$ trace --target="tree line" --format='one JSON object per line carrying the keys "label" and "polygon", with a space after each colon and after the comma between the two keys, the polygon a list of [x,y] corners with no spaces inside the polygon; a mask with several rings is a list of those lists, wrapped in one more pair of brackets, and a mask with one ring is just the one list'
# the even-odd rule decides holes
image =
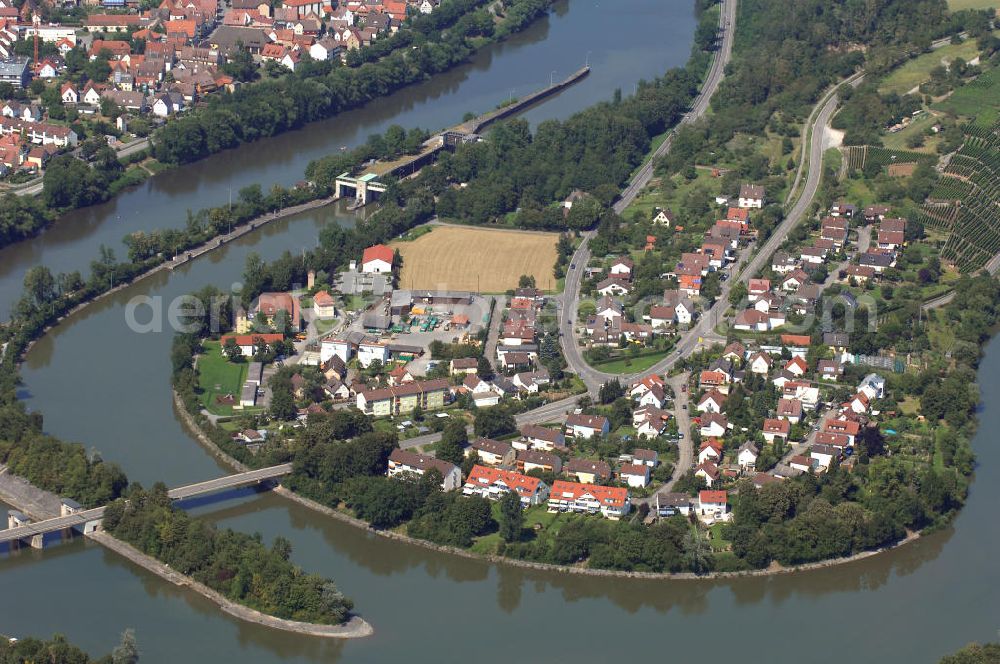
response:
{"label": "tree line", "polygon": [[222,530],[173,506],[165,485],[158,483],[148,491],[135,486],[126,497],[109,504],[102,521],[106,531],[240,604],[280,618],[322,624],[341,624],[349,618],[353,603],[341,593],[331,580],[304,572],[290,561],[291,543],[279,536],[270,547],[265,546],[259,534],[249,535],[228,529]]}

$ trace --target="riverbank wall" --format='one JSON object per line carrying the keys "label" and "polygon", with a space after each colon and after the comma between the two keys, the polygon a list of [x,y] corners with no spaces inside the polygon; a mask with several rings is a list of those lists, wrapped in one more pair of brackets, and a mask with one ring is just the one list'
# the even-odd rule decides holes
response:
{"label": "riverbank wall", "polygon": [[213,602],[225,613],[243,621],[278,630],[309,636],[327,638],[360,638],[372,635],[375,631],[370,624],[359,616],[352,616],[346,623],[339,625],[325,625],[296,621],[275,617],[234,602],[216,591],[197,581],[172,569],[168,566],[134,548],[129,544],[105,532],[96,531],[86,536],[135,564],[177,586],[188,588]]}
{"label": "riverbank wall", "polygon": [[51,330],[69,317],[96,303],[157,273],[166,270],[173,270],[221,247],[251,232],[276,221],[304,212],[321,208],[331,204],[339,199],[335,196],[313,200],[253,218],[224,235],[214,236],[201,244],[193,247],[174,259],[164,261],[120,284],[91,298],[82,301],[52,321],[25,346],[18,361],[18,370],[23,359],[37,342]]}
{"label": "riverbank wall", "polygon": [[[892,550],[919,539],[920,532],[909,532],[906,537],[892,545],[844,557],[791,566],[785,566],[775,563],[765,569],[727,572],[711,572],[706,574],[646,572],[598,569],[578,566],[570,566],[521,560],[494,554],[480,554],[456,547],[439,544],[411,537],[399,532],[374,529],[367,522],[298,494],[280,485],[273,489],[275,493],[318,513],[385,538],[468,559],[540,571],[566,573],[589,576],[660,580],[719,580],[754,577],[763,577],[822,569],[858,561]],[[185,407],[180,395],[174,390],[173,395],[175,407],[183,422],[198,441],[215,457],[235,470],[244,472],[250,469],[217,446],[198,424]]]}

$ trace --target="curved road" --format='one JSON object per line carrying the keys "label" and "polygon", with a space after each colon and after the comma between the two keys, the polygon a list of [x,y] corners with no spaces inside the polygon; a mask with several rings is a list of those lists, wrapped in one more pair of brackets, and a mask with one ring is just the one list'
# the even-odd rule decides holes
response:
{"label": "curved road", "polygon": [[[579,304],[579,295],[584,269],[590,260],[589,241],[594,235],[593,230],[582,234],[582,241],[571,259],[571,267],[567,272],[559,321],[563,351],[570,369],[577,373],[585,383],[591,393],[595,393],[601,384],[617,376],[591,368],[583,358],[572,331]],[[720,28],[722,39],[719,49],[700,92],[689,111],[679,122],[678,126],[691,123],[702,117],[708,109],[712,97],[718,88],[732,55],[737,0],[721,0],[720,13]],[[673,130],[633,177],[614,206],[615,212],[620,214],[629,206],[652,179],[656,162],[669,152],[674,134]]]}

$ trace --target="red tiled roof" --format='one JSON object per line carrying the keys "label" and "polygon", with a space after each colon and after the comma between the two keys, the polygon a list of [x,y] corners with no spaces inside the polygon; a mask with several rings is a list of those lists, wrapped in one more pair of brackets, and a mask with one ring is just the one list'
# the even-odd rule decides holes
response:
{"label": "red tiled roof", "polygon": [[726,491],[722,490],[701,490],[699,493],[699,500],[701,503],[724,504],[728,503],[728,496]]}
{"label": "red tiled roof", "polygon": [[593,496],[600,504],[619,508],[624,506],[628,498],[628,489],[616,487],[609,487],[578,483],[560,480],[556,480],[553,484],[550,496],[558,500],[577,499],[585,495]]}
{"label": "red tiled roof", "polygon": [[475,465],[470,472],[465,485],[471,485],[484,487],[489,486],[499,481],[518,494],[523,497],[530,498],[536,494],[541,483],[540,479],[519,473],[479,465]]}
{"label": "red tiled roof", "polygon": [[362,260],[363,265],[376,260],[380,260],[390,264],[393,262],[394,253],[392,248],[382,244],[378,244],[365,249]]}

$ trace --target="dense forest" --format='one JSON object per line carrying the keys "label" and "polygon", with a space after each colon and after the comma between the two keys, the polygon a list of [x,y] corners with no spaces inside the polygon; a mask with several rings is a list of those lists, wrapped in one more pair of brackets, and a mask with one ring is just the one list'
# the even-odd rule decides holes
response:
{"label": "dense forest", "polygon": [[103,519],[104,528],[113,535],[226,596],[233,601],[280,618],[322,624],[338,624],[348,620],[353,603],[342,594],[331,580],[305,573],[290,561],[291,545],[285,538],[276,538],[271,547],[266,547],[259,536],[219,529],[172,506],[165,485],[157,484],[149,492],[136,487],[129,492],[127,500],[120,499],[109,505]]}

